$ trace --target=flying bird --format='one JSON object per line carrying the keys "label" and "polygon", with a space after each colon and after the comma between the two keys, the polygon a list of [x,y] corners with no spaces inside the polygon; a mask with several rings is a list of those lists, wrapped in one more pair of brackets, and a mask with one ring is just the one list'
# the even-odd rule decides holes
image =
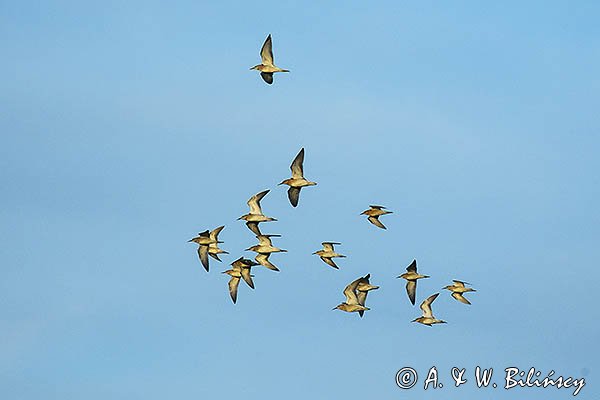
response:
{"label": "flying bird", "polygon": [[209,244],[208,247],[208,255],[209,255],[215,259],[220,262],[221,260],[218,255],[219,254],[229,254],[228,252],[223,250],[218,247],[218,243],[223,243],[218,241],[218,236],[224,227],[225,226],[221,226],[217,228],[210,232],[209,237],[209,238],[214,240],[214,242]]}
{"label": "flying bird", "polygon": [[338,257],[344,258],[347,256],[334,252],[334,245],[342,245],[338,242],[322,242],[323,249],[312,253],[314,255],[319,255],[322,261],[334,268],[339,270],[339,268],[331,258]]}
{"label": "flying bird", "polygon": [[[370,290],[375,290],[379,288],[379,286],[375,286],[370,284],[369,280],[370,278],[370,274],[367,275],[360,279],[356,288],[357,298],[360,305],[365,306],[367,295]],[[359,310],[358,313],[362,319],[365,310]]]}
{"label": "flying bird", "polygon": [[420,307],[422,311],[422,316],[412,321],[413,322],[418,322],[422,324],[430,326],[433,324],[446,323],[446,321],[441,320],[434,317],[432,312],[431,305],[436,298],[438,297],[439,293],[437,293],[430,296],[425,300],[421,303]]}
{"label": "flying bird", "polygon": [[301,188],[306,186],[310,186],[317,185],[317,182],[312,182],[304,178],[303,172],[304,152],[304,148],[302,148],[293,161],[290,167],[292,173],[292,177],[283,181],[279,185],[285,184],[289,186],[288,193],[288,197],[290,202],[293,207],[297,207]]}
{"label": "flying bird", "polygon": [[343,292],[346,298],[346,301],[340,304],[333,309],[334,310],[338,309],[339,310],[347,312],[355,312],[369,310],[369,308],[365,306],[360,304],[356,291],[360,281],[365,278],[361,277],[348,284],[345,288]]}
{"label": "flying bird", "polygon": [[274,63],[274,59],[272,49],[272,41],[270,33],[264,43],[261,49],[260,55],[261,57],[261,64],[255,66],[249,69],[252,70],[258,70],[263,80],[268,84],[273,84],[273,73],[278,72],[289,72],[289,70],[278,68]]}
{"label": "flying bird", "polygon": [[268,217],[263,214],[261,209],[260,202],[262,199],[270,190],[265,190],[251,197],[247,202],[247,203],[250,208],[250,212],[238,218],[238,220],[245,220],[248,228],[256,235],[262,235],[257,225],[262,222],[278,221],[274,218]]}
{"label": "flying bird", "polygon": [[264,266],[270,269],[276,271],[280,271],[277,267],[269,261],[270,254],[278,252],[287,252],[287,250],[281,249],[273,246],[270,237],[279,237],[282,235],[257,235],[257,239],[259,239],[259,244],[245,249],[247,251],[253,251],[259,254],[254,258],[259,264]]}
{"label": "flying bird", "polygon": [[467,282],[457,280],[453,280],[454,284],[446,286],[442,289],[446,289],[452,292],[452,297],[461,302],[468,305],[472,304],[463,295],[463,293],[470,292],[475,292],[476,290],[472,288],[466,288],[464,284],[471,285]]}
{"label": "flying bird", "polygon": [[254,284],[252,279],[253,275],[251,275],[251,268],[259,264],[251,260],[240,257],[230,265],[235,269],[239,269],[241,277],[247,284],[249,286],[254,290]]}
{"label": "flying bird", "polygon": [[426,275],[422,275],[417,273],[417,264],[416,260],[411,261],[413,262],[406,268],[406,272],[396,278],[402,278],[407,280],[406,289],[408,296],[410,300],[413,305],[415,304],[417,281],[419,279],[426,278],[430,277]]}
{"label": "flying bird", "polygon": [[386,207],[377,205],[370,205],[370,209],[363,211],[360,215],[368,215],[368,221],[374,225],[382,229],[387,229],[379,220],[379,216],[394,213],[391,211],[385,210]]}
{"label": "flying bird", "polygon": [[209,246],[211,245],[215,245],[218,243],[222,243],[217,240],[216,237],[211,237],[211,236],[208,230],[199,233],[198,236],[191,239],[187,242],[193,242],[198,244],[198,254],[201,262],[203,266],[208,273],[209,270],[209,260],[208,262]]}

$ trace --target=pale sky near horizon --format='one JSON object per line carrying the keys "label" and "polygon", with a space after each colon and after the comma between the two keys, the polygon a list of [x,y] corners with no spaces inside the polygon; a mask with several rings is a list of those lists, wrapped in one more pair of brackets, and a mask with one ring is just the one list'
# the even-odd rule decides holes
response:
{"label": "pale sky near horizon", "polygon": [[[276,2],[267,6],[246,2],[0,2],[0,235],[3,278],[0,282],[0,390],[3,399],[95,399],[234,398],[239,399],[434,398],[571,399],[573,389],[477,389],[472,379],[475,366],[494,367],[494,381],[503,386],[503,370],[511,366],[587,380],[577,399],[598,397],[600,317],[596,307],[600,234],[600,116],[600,5],[596,2],[430,2]],[[255,268],[255,291],[241,283],[236,306],[230,301],[224,269],[256,241],[239,217],[247,212],[246,199],[263,189],[272,189],[262,202],[263,212],[279,221],[261,225],[263,232],[283,235],[273,243],[289,252],[271,256],[281,273]],[[331,309],[342,301],[344,285],[368,272],[380,289],[369,294],[365,318]],[[230,252],[206,274],[189,239],[200,231],[225,225],[222,248]],[[304,174],[319,185],[302,190],[298,208],[291,207],[280,181],[290,176],[289,164],[302,146],[306,150]],[[249,68],[260,62],[259,49],[270,32],[277,66],[292,70],[268,86]],[[400,275],[414,257],[428,278],[419,282],[416,307],[409,304]],[[421,314],[417,304],[434,292],[440,292],[433,313],[449,323],[431,328],[409,322]],[[456,278],[470,282],[477,292],[469,294],[472,306],[461,305],[440,289]],[[333,270],[311,254],[325,241],[341,241],[339,270]],[[378,230],[359,215],[370,204],[383,204],[395,213],[382,219],[389,229]],[[396,387],[395,372],[408,365],[418,370],[420,383],[408,391]],[[423,390],[423,378],[434,364],[444,388]],[[467,368],[468,383],[455,389],[448,373],[453,366]]]}

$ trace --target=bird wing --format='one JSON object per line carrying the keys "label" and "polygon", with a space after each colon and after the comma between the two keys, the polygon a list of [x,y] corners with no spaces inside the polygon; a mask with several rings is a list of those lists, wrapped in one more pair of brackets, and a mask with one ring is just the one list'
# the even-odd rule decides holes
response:
{"label": "bird wing", "polygon": [[304,152],[304,148],[302,148],[297,155],[293,161],[290,167],[290,168],[292,172],[292,178],[297,179],[303,178],[303,170]]}
{"label": "bird wing", "polygon": [[262,199],[270,190],[266,190],[264,191],[259,193],[253,196],[249,199],[247,203],[250,208],[250,214],[261,215],[263,215],[262,212],[260,205],[260,202]]}
{"label": "bird wing", "polygon": [[379,220],[377,216],[369,216],[368,219],[372,224],[378,227],[383,229],[387,229]]}
{"label": "bird wing", "polygon": [[267,235],[257,235],[257,237],[259,241],[259,245],[264,246],[272,246],[272,242],[269,236]]}
{"label": "bird wing", "polygon": [[273,73],[263,72],[260,73],[260,74],[263,80],[268,84],[272,84],[273,82]]}
{"label": "bird wing", "polygon": [[267,65],[274,66],[274,60],[272,50],[272,42],[271,35],[269,34],[264,43],[261,49],[260,56],[261,54],[262,63],[263,65]]}
{"label": "bird wing", "polygon": [[413,306],[414,304],[415,306],[416,288],[417,284],[416,281],[412,280],[408,280],[406,286],[406,290],[409,298]]}
{"label": "bird wing", "polygon": [[199,245],[198,252],[200,260],[203,266],[208,273],[209,270],[208,249],[208,245]]}
{"label": "bird wing", "polygon": [[369,205],[369,207],[373,208],[371,209],[376,209],[380,210],[386,208],[385,206],[375,205]]}
{"label": "bird wing", "polygon": [[465,304],[471,305],[469,304],[471,304],[461,293],[457,293],[453,292],[452,295],[452,297],[461,302]]}
{"label": "bird wing", "polygon": [[222,261],[218,256],[218,254],[217,253],[213,253],[209,251],[208,253],[211,257],[220,262]]}
{"label": "bird wing", "polygon": [[[357,296],[358,301],[359,305],[365,306],[367,294],[368,294],[368,291],[358,291]],[[360,317],[362,318],[364,314],[364,310],[359,310],[358,312]]]}
{"label": "bird wing", "polygon": [[324,250],[332,252],[334,251],[334,244],[338,244],[339,243],[329,242],[323,242],[322,245]]}
{"label": "bird wing", "polygon": [[228,283],[230,296],[234,304],[235,304],[237,299],[238,285],[239,287],[240,278],[238,277],[231,277],[231,278]]}
{"label": "bird wing", "polygon": [[254,258],[259,264],[264,266],[269,269],[276,271],[280,271],[277,267],[268,260],[269,256],[269,254],[256,254],[258,255]]}
{"label": "bird wing", "polygon": [[453,281],[455,284],[455,286],[461,287],[465,287],[465,284],[470,284],[467,282],[457,280],[453,280]]}
{"label": "bird wing", "polygon": [[246,222],[247,227],[257,236],[262,235],[259,228],[258,222]]}
{"label": "bird wing", "polygon": [[321,260],[332,267],[336,269],[340,269],[339,268],[331,258],[324,257],[320,256]]}
{"label": "bird wing", "polygon": [[345,295],[346,299],[346,304],[350,305],[354,305],[359,304],[358,299],[356,293],[356,288],[359,282],[362,278],[358,278],[345,287],[343,294]]}
{"label": "bird wing", "polygon": [[208,230],[206,230],[204,231],[199,233],[198,235],[201,237],[210,237],[210,234]]}
{"label": "bird wing", "polygon": [[254,285],[251,274],[251,269],[249,268],[241,268],[241,273],[242,277],[247,284],[253,289],[254,289]]}
{"label": "bird wing", "polygon": [[293,207],[296,207],[298,204],[300,192],[300,188],[290,187],[288,190],[288,197],[290,202]]}
{"label": "bird wing", "polygon": [[417,272],[417,263],[415,258],[411,263],[406,269],[406,271],[411,272]]}
{"label": "bird wing", "polygon": [[428,318],[434,318],[432,312],[431,305],[435,299],[436,299],[439,294],[440,293],[437,293],[430,296],[425,300],[424,300],[420,306],[420,307],[423,312],[423,317]]}
{"label": "bird wing", "polygon": [[220,232],[221,232],[224,227],[225,226],[221,226],[217,228],[210,232],[209,237],[216,242],[218,240],[218,236]]}

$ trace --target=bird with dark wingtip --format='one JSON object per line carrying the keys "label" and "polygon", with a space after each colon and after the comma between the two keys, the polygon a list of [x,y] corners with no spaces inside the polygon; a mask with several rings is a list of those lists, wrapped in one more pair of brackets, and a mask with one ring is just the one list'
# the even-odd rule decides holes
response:
{"label": "bird with dark wingtip", "polygon": [[258,224],[262,222],[278,221],[274,218],[268,217],[263,214],[260,204],[260,202],[264,196],[270,192],[270,190],[265,190],[251,197],[247,202],[247,204],[250,208],[250,212],[238,218],[238,220],[245,220],[248,228],[256,235],[260,235],[262,234],[259,229]]}
{"label": "bird with dark wingtip", "polygon": [[410,300],[413,305],[415,304],[417,281],[419,279],[428,278],[430,277],[426,275],[422,275],[417,273],[417,264],[416,260],[411,261],[413,262],[406,268],[406,272],[396,278],[402,278],[407,280],[406,289],[408,296]]}
{"label": "bird with dark wingtip", "polygon": [[471,305],[470,301],[463,296],[464,293],[469,292],[476,292],[476,289],[466,287],[465,285],[471,285],[467,282],[457,280],[453,280],[454,284],[446,286],[443,288],[452,292],[451,294],[453,298],[462,303],[469,305]]}
{"label": "bird with dark wingtip", "polygon": [[208,258],[210,245],[215,245],[220,242],[216,239],[216,235],[213,235],[207,230],[199,233],[198,236],[191,239],[187,242],[193,242],[198,244],[198,254],[201,262],[203,266],[208,273],[209,270],[209,263]]}
{"label": "bird with dark wingtip", "polygon": [[268,84],[273,84],[273,73],[278,72],[289,72],[289,70],[278,68],[274,63],[274,59],[272,49],[272,41],[270,33],[264,43],[261,49],[260,53],[261,59],[261,63],[249,69],[252,70],[258,70],[263,80]]}
{"label": "bird with dark wingtip", "polygon": [[431,305],[436,298],[438,297],[439,293],[435,293],[424,300],[420,306],[422,312],[422,316],[415,319],[411,322],[417,322],[426,325],[431,326],[434,324],[446,323],[447,322],[440,319],[435,318],[432,312]]}
{"label": "bird with dark wingtip", "polygon": [[380,216],[393,213],[392,211],[385,210],[386,207],[377,205],[369,205],[370,209],[363,211],[360,215],[368,215],[368,221],[372,224],[382,229],[387,229],[379,220]]}
{"label": "bird with dark wingtip", "polygon": [[342,245],[338,242],[322,242],[323,249],[312,253],[314,255],[319,255],[322,261],[328,265],[336,269],[340,269],[336,264],[332,259],[332,258],[336,257],[341,258],[345,258],[346,256],[342,254],[337,253],[334,249],[334,245]]}
{"label": "bird with dark wingtip", "polygon": [[298,204],[300,192],[303,187],[317,185],[317,183],[308,180],[304,178],[303,172],[304,152],[304,148],[302,148],[293,161],[290,167],[292,173],[292,177],[281,182],[279,185],[283,185],[284,184],[289,186],[288,193],[288,197],[290,202],[293,207],[296,207]]}

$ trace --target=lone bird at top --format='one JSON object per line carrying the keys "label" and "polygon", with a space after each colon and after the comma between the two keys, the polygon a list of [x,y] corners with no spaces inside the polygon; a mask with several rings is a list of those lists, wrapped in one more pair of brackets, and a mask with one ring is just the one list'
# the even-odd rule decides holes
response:
{"label": "lone bird at top", "polygon": [[270,33],[264,43],[261,49],[260,55],[261,57],[261,63],[249,69],[258,70],[263,80],[268,84],[273,84],[273,73],[278,72],[289,72],[289,70],[278,68],[274,63],[274,59],[272,49],[272,41]]}
{"label": "lone bird at top", "polygon": [[374,225],[382,229],[388,229],[378,220],[379,216],[394,213],[391,211],[385,210],[386,207],[377,205],[370,205],[370,209],[363,211],[360,215],[368,215],[368,221]]}
{"label": "lone bird at top", "polygon": [[293,161],[290,167],[292,173],[292,177],[283,181],[279,185],[285,184],[289,186],[288,193],[288,197],[291,204],[295,208],[298,204],[301,187],[310,186],[317,185],[317,183],[308,180],[304,178],[303,171],[304,152],[304,148],[302,148]]}
{"label": "lone bird at top", "polygon": [[340,269],[336,264],[331,258],[338,257],[344,258],[347,256],[334,252],[334,245],[342,245],[338,242],[322,242],[323,249],[312,253],[314,255],[319,255],[322,261],[336,269]]}
{"label": "lone bird at top", "polygon": [[414,306],[415,300],[417,283],[417,279],[428,278],[430,277],[426,275],[422,275],[417,273],[417,264],[416,260],[411,261],[413,262],[406,268],[406,272],[396,278],[402,278],[407,280],[406,289],[409,299]]}
{"label": "lone bird at top", "polygon": [[434,317],[432,312],[431,305],[436,298],[438,297],[439,293],[435,293],[427,298],[427,299],[423,301],[420,307],[422,311],[422,316],[413,320],[412,322],[418,322],[425,325],[432,326],[432,324],[445,323],[447,322]]}
{"label": "lone bird at top", "polygon": [[261,235],[258,225],[261,221],[262,222],[278,221],[274,218],[268,217],[263,214],[261,208],[260,203],[261,199],[271,190],[265,190],[251,197],[247,202],[247,203],[250,208],[250,212],[238,218],[238,220],[245,220],[248,228],[256,235]]}
{"label": "lone bird at top", "polygon": [[454,284],[446,286],[442,289],[446,289],[452,292],[451,296],[458,301],[468,305],[472,304],[463,295],[463,293],[470,292],[475,292],[476,290],[472,288],[465,287],[465,284],[470,284],[467,282],[457,280],[453,280]]}

